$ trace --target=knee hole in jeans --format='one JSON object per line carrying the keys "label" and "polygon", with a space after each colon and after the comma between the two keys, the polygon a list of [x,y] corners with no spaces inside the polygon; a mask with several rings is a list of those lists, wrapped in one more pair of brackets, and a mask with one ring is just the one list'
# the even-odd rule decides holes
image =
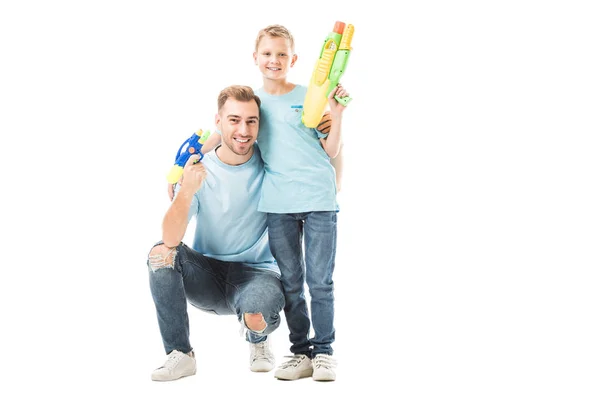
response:
{"label": "knee hole in jeans", "polygon": [[150,267],[153,272],[161,268],[165,268],[165,267],[174,269],[174,265],[177,252],[177,247],[170,248],[163,244],[161,244],[156,246],[152,249],[148,258],[148,262]]}
{"label": "knee hole in jeans", "polygon": [[244,322],[247,328],[252,331],[256,333],[261,333],[267,328],[267,324],[263,317],[262,313],[244,313]]}

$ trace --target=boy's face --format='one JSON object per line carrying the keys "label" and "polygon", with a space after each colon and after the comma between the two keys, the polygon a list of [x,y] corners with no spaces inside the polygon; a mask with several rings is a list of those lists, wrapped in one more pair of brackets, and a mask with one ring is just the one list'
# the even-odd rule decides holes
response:
{"label": "boy's face", "polygon": [[285,78],[289,70],[296,62],[297,56],[292,51],[288,39],[266,35],[259,42],[258,50],[253,54],[255,62],[262,74],[264,78],[276,80]]}
{"label": "boy's face", "polygon": [[259,108],[255,101],[244,102],[229,98],[225,103],[216,117],[215,121],[221,132],[222,138],[222,142],[234,153],[238,155],[246,155],[252,149],[253,145],[257,138],[259,126]]}

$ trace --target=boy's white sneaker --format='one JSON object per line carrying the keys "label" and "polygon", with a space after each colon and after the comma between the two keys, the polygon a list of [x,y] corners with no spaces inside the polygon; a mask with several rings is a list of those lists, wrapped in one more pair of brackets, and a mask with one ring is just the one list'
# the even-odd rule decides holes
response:
{"label": "boy's white sneaker", "polygon": [[268,336],[265,341],[258,343],[250,343],[250,370],[254,372],[269,372],[274,368],[275,364],[275,359],[273,354],[270,348],[270,340]]}
{"label": "boy's white sneaker", "polygon": [[300,354],[296,354],[290,360],[283,363],[279,367],[274,374],[275,378],[283,380],[296,380],[298,379],[312,376],[313,372],[313,367],[310,358],[305,355]]}
{"label": "boy's white sneaker", "polygon": [[336,377],[335,368],[337,364],[336,360],[332,356],[325,354],[317,354],[312,360],[312,364],[313,372],[312,376],[314,381],[335,381]]}
{"label": "boy's white sneaker", "polygon": [[193,351],[191,352],[191,356],[174,349],[169,355],[163,366],[153,371],[151,379],[155,381],[169,381],[178,379],[187,376],[194,375],[196,372],[196,362]]}

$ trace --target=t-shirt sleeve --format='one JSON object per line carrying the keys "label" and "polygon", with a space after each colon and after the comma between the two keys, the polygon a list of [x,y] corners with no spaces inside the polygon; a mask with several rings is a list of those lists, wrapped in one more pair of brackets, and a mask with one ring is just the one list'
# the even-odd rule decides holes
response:
{"label": "t-shirt sleeve", "polygon": [[318,130],[319,129],[313,128],[317,135],[319,139],[322,139],[327,138],[328,134],[329,133],[323,133]]}

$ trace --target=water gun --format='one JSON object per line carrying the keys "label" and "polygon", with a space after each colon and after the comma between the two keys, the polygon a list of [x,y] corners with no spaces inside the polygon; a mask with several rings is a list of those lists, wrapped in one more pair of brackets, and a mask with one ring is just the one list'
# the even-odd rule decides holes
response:
{"label": "water gun", "polygon": [[[351,49],[351,43],[354,32],[354,26],[340,21],[336,21],[334,27],[333,31],[328,34],[322,47],[321,52],[313,71],[304,102],[303,108],[302,121],[306,127],[313,128],[317,127],[323,115],[328,99],[330,92],[338,85],[339,81],[345,70]],[[346,105],[351,101],[350,97],[339,98],[336,94],[335,99],[341,104]]]}
{"label": "water gun", "polygon": [[201,161],[204,156],[200,150],[210,135],[210,131],[203,132],[200,128],[197,132],[193,133],[191,137],[186,140],[180,147],[177,153],[175,163],[167,176],[168,183],[174,184],[177,183],[183,174],[183,169],[190,157],[194,154],[198,154]]}

